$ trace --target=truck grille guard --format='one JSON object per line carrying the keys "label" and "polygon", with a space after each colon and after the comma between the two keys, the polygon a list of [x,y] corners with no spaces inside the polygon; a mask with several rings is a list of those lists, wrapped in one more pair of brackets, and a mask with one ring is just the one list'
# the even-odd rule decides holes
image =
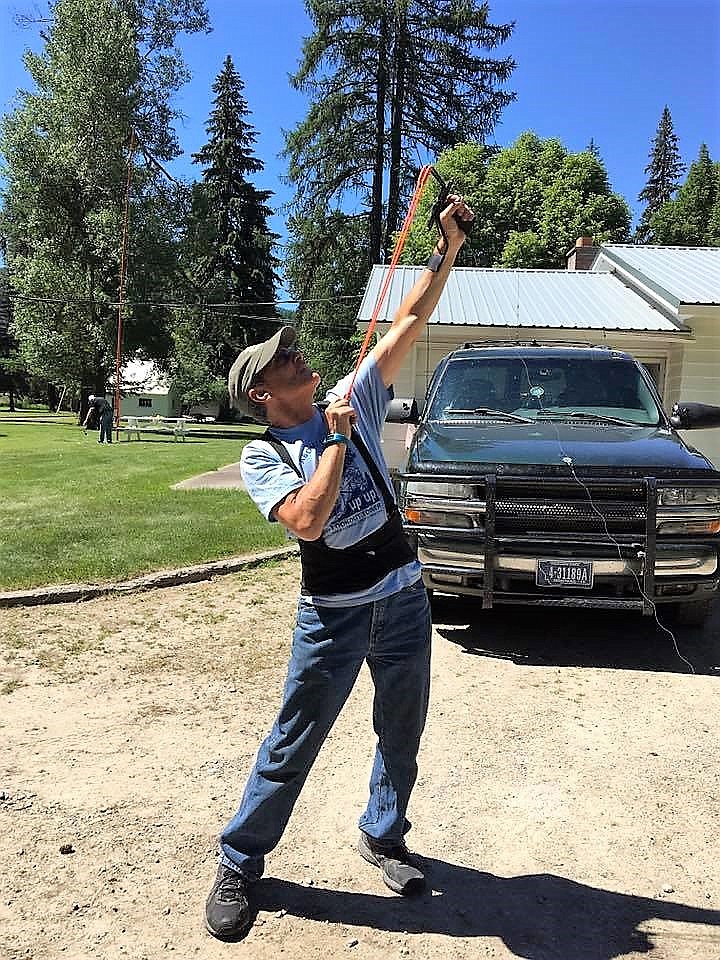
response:
{"label": "truck grille guard", "polygon": [[[410,483],[463,485],[475,489],[480,497],[464,502],[465,516],[483,520],[470,528],[408,522],[403,512],[403,525],[407,534],[483,543],[482,608],[491,608],[494,601],[543,605],[641,609],[644,615],[654,614],[655,574],[657,542],[658,481],[656,477],[582,477],[581,482],[571,477],[544,478],[503,474],[415,473],[396,473],[401,513],[409,498],[413,503],[424,496],[416,491],[406,492],[406,485]],[[524,597],[513,595],[511,599],[495,596],[495,559],[510,545],[550,540],[559,545],[610,548],[622,559],[623,551],[641,560],[641,571],[637,577],[640,595],[638,599],[600,599],[589,597]],[[662,486],[704,486],[708,481],[677,479],[665,480]],[[425,501],[427,510],[442,510],[448,499],[438,495]],[[448,566],[446,572],[459,570]]]}

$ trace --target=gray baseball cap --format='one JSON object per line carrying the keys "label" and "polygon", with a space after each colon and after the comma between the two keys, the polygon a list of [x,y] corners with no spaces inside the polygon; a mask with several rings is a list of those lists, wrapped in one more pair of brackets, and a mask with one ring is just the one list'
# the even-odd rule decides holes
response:
{"label": "gray baseball cap", "polygon": [[228,384],[231,406],[247,416],[255,416],[249,406],[247,392],[256,376],[270,363],[279,347],[290,347],[297,341],[297,335],[295,329],[290,326],[284,326],[269,339],[261,343],[252,345],[244,349],[235,360],[228,375]]}

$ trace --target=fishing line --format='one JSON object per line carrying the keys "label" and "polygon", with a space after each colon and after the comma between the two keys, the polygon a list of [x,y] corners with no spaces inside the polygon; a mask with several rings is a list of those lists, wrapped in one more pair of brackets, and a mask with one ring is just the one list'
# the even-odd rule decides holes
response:
{"label": "fishing line", "polygon": [[[569,456],[563,445],[558,427],[554,420],[549,421],[556,433],[556,438],[561,454],[562,462],[566,464],[570,470],[574,479],[585,493],[591,508],[602,522],[607,538],[615,547],[618,553],[618,559],[622,562],[626,562],[622,554],[622,546],[612,535],[609,530],[606,518],[596,505],[588,486],[578,475],[575,469],[573,458]],[[657,605],[653,599],[646,595],[638,575],[630,563],[626,563],[635,580],[641,597],[650,605],[656,625],[670,637],[678,658],[688,666],[692,674],[697,674],[693,664],[681,653],[674,633],[660,621],[657,611]],[[530,391],[534,389],[542,390],[543,388],[533,383],[524,357],[520,356]],[[539,411],[543,412],[542,393],[535,397],[538,403]],[[519,280],[518,282],[518,312],[519,310]],[[647,556],[642,556],[643,563],[647,561]]]}

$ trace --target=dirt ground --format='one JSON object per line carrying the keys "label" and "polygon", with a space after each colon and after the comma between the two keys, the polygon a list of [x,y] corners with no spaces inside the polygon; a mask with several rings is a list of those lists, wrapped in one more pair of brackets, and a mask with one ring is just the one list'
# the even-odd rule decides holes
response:
{"label": "dirt ground", "polygon": [[95,960],[182,958],[277,960],[501,958],[588,960],[651,955],[658,960],[720,959],[720,790],[717,761],[720,672],[720,616],[703,631],[685,629],[676,639],[698,673],[679,660],[669,636],[635,615],[509,609],[484,612],[474,603],[444,600],[436,602],[432,704],[411,811],[410,845],[423,856],[432,889],[415,901],[395,897],[354,850],[373,749],[369,677],[364,673],[312,772],[281,845],[268,858],[268,875],[257,887],[260,910],[246,941],[222,945],[203,930],[203,903],[215,871],[216,834],[234,810],[257,747],[273,718],[282,685],[298,580],[297,560],[191,585],[75,604],[0,611],[0,958]]}

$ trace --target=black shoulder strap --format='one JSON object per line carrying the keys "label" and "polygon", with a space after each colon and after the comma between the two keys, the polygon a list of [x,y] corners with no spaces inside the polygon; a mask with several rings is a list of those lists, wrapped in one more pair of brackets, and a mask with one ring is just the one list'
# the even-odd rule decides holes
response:
{"label": "black shoulder strap", "polygon": [[272,446],[284,462],[292,468],[300,477],[305,482],[305,478],[299,468],[295,463],[285,445],[271,434],[267,429],[259,438]]}
{"label": "black shoulder strap", "polygon": [[[351,434],[352,441],[367,466],[370,473],[381,494],[387,513],[391,513],[395,506],[395,501],[388,488],[387,483],[364,442],[355,428],[353,428]],[[303,474],[292,458],[284,443],[272,435],[268,428],[259,438],[273,447],[284,462],[288,465],[305,481]]]}
{"label": "black shoulder strap", "polygon": [[372,477],[378,488],[382,496],[386,510],[389,515],[395,506],[395,501],[388,488],[386,481],[368,449],[357,430],[353,427],[351,433],[352,440],[366,464]]}

